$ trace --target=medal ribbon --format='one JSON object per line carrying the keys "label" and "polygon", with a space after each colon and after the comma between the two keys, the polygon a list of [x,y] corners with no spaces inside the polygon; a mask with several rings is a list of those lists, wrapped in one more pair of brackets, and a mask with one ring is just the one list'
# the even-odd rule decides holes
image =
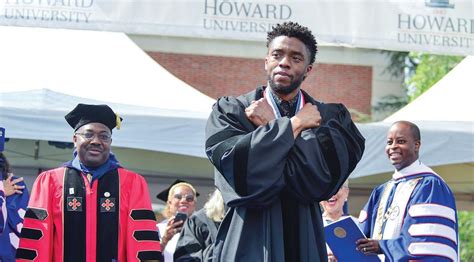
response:
{"label": "medal ribbon", "polygon": [[[273,111],[276,118],[281,118],[281,115],[275,100],[274,99],[271,93],[270,87],[266,87],[264,92],[264,96],[267,100]],[[299,90],[297,96],[298,94],[298,99],[297,103],[296,110],[295,114],[299,111],[301,110],[305,103],[303,95],[301,91],[302,90]]]}

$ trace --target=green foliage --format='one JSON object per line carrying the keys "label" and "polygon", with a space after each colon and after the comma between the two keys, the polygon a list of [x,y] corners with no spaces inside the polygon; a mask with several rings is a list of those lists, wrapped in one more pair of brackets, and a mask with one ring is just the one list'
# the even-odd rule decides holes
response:
{"label": "green foliage", "polygon": [[370,120],[372,120],[370,116],[361,112],[360,112],[355,109],[349,108],[349,111],[353,120],[354,121],[358,123],[367,123],[372,121]]}
{"label": "green foliage", "polygon": [[397,111],[401,108],[407,105],[407,99],[393,95],[389,95],[382,97],[378,103],[377,101],[377,104],[373,106],[373,111],[380,114],[385,117],[386,117],[392,114]]}
{"label": "green foliage", "polygon": [[417,97],[426,91],[443,77],[460,62],[464,58],[461,56],[456,56],[436,55],[417,53],[411,52],[409,56],[417,65],[414,75],[408,80],[408,85],[410,86],[408,95],[409,97],[409,101],[413,101]]}
{"label": "green foliage", "polygon": [[384,73],[388,73],[392,76],[395,77],[399,77],[404,75],[405,68],[406,66],[407,60],[409,57],[409,52],[398,52],[383,50],[382,53],[385,53],[389,58],[390,62],[383,72]]}
{"label": "green foliage", "polygon": [[[383,73],[387,73],[396,78],[403,77],[406,79],[406,75],[410,75],[415,71],[417,64],[412,59],[409,55],[409,52],[401,52],[384,50],[381,52],[388,56],[389,62],[388,66],[384,69]],[[372,109],[375,114],[372,116],[374,120],[382,119],[392,114],[400,109],[408,103],[407,96],[400,97],[393,95],[389,95],[382,97]],[[404,81],[401,87],[404,89],[405,93],[407,92],[407,81],[405,79]]]}
{"label": "green foliage", "polygon": [[460,251],[461,261],[474,261],[474,212],[470,211],[458,211],[458,219],[459,237]]}
{"label": "green foliage", "polygon": [[[442,78],[460,62],[465,57],[457,56],[437,55],[413,52],[405,52],[381,51],[387,55],[390,61],[389,65],[385,68],[384,72],[388,73],[395,77],[404,76],[405,80],[402,88],[407,89],[408,102],[412,101],[427,90]],[[398,103],[391,106],[389,102],[389,107],[396,105],[402,105]],[[391,97],[389,100],[393,100]],[[383,103],[381,106],[385,106]]]}

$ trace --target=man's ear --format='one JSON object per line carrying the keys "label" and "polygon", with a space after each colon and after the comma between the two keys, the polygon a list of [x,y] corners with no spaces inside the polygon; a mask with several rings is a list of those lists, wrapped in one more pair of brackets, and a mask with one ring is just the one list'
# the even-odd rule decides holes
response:
{"label": "man's ear", "polygon": [[268,59],[266,58],[265,57],[264,64],[264,68],[266,72],[267,69]]}
{"label": "man's ear", "polygon": [[312,70],[313,67],[312,64],[311,64],[307,66],[305,71],[304,78],[302,79],[306,79],[308,75]]}
{"label": "man's ear", "polygon": [[421,142],[422,141],[418,140],[416,141],[415,142],[415,152],[418,153],[419,153],[419,151],[421,146]]}

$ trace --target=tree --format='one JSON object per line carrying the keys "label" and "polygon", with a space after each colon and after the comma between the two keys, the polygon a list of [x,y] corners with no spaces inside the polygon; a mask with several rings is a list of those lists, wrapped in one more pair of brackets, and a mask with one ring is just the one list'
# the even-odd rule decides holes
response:
{"label": "tree", "polygon": [[384,72],[388,73],[394,77],[404,76],[403,84],[401,87],[406,91],[406,97],[398,97],[391,95],[382,98],[373,108],[374,112],[377,112],[383,116],[387,116],[396,111],[415,99],[427,90],[443,77],[464,58],[460,56],[452,56],[428,54],[412,52],[381,51],[387,55],[390,61]]}
{"label": "tree", "polygon": [[[414,71],[416,65],[409,55],[409,52],[397,52],[393,51],[383,50],[382,53],[386,54],[390,61],[388,65],[384,70],[383,73],[388,73],[393,77],[398,78],[402,76],[406,79],[406,72],[410,71]],[[386,95],[388,96],[381,97],[379,101],[374,105],[372,109],[375,114],[371,116],[376,119],[384,118],[392,114],[407,104],[408,102],[407,96],[403,97],[392,95]],[[407,90],[407,83],[405,79],[401,87],[405,89],[405,94]]]}
{"label": "tree", "polygon": [[458,56],[435,55],[411,52],[408,56],[416,65],[414,74],[410,76],[407,82],[408,84],[408,93],[409,101],[412,101],[433,86],[437,82],[442,78],[460,62],[464,57]]}
{"label": "tree", "polygon": [[461,261],[474,261],[474,240],[472,236],[474,236],[474,212],[464,211],[458,211],[458,217],[459,239],[460,251]]}

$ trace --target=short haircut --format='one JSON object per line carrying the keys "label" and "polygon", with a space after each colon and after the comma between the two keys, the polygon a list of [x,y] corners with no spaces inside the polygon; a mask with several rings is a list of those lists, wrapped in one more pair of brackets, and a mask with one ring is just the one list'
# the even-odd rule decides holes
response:
{"label": "short haircut", "polygon": [[317,43],[315,38],[311,31],[306,27],[302,26],[295,22],[284,22],[284,23],[273,26],[271,31],[267,35],[267,42],[266,44],[267,48],[270,47],[272,41],[277,37],[282,36],[293,37],[299,40],[304,43],[310,54],[310,64],[314,64],[317,51]]}
{"label": "short haircut", "polygon": [[415,141],[421,141],[421,135],[419,127],[415,124],[411,122],[402,120],[403,121],[397,121],[392,124],[392,126],[393,126],[397,124],[403,124],[409,127],[410,129],[411,134]]}

